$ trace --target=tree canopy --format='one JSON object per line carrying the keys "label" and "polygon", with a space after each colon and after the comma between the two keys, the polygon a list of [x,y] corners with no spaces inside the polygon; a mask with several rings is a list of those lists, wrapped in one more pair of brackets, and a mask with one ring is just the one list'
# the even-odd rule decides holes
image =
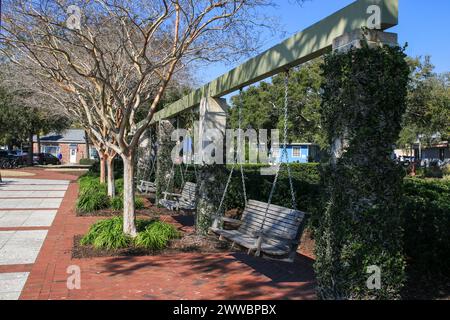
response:
{"label": "tree canopy", "polygon": [[407,108],[403,121],[403,128],[400,134],[398,145],[404,147],[415,143],[420,135],[423,143],[431,144],[432,143],[450,139],[450,72],[440,74],[434,73],[434,67],[431,62],[431,57],[427,56],[424,58],[419,58],[409,59],[411,70]]}
{"label": "tree canopy", "polygon": [[[320,94],[320,87],[322,79],[320,68],[323,59],[316,59],[290,71],[288,91],[289,101],[288,132],[288,140],[291,142],[314,142],[324,147],[326,144],[320,122],[319,106],[321,101]],[[235,129],[238,125],[238,105],[242,104],[242,128],[265,129],[269,130],[276,128],[281,129],[283,126],[282,119],[283,121],[284,88],[285,74],[280,74],[273,77],[271,82],[260,82],[257,86],[252,86],[232,99],[233,106],[230,110],[230,125]]]}

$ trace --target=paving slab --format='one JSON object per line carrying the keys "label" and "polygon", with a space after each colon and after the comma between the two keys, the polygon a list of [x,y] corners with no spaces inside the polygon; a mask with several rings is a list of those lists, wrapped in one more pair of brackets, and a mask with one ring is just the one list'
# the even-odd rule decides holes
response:
{"label": "paving slab", "polygon": [[5,211],[1,210],[0,213],[0,228],[26,227],[48,227],[52,224],[58,210],[15,210]]}
{"label": "paving slab", "polygon": [[5,185],[12,184],[19,185],[23,184],[28,185],[67,185],[71,182],[68,180],[58,180],[38,179],[28,179],[8,178],[4,178],[2,184],[7,184]]}
{"label": "paving slab", "polygon": [[13,265],[34,263],[38,254],[47,234],[47,230],[35,230],[31,231],[0,231],[0,237],[2,243],[3,243],[0,249],[0,265]]}
{"label": "paving slab", "polygon": [[64,195],[65,191],[29,191],[31,190],[25,191],[12,191],[4,190],[0,189],[0,198],[25,198],[29,197],[33,198],[42,197],[42,198],[51,197],[55,198],[58,197],[64,197]]}
{"label": "paving slab", "polygon": [[55,209],[59,208],[63,198],[30,198],[26,199],[0,199],[0,209]]}
{"label": "paving slab", "polygon": [[37,185],[15,184],[0,184],[0,191],[35,191],[46,190],[53,191],[58,190],[63,191],[67,190],[68,186],[69,185]]}
{"label": "paving slab", "polygon": [[18,273],[0,273],[0,300],[18,300],[20,296],[22,290],[25,284],[29,274],[28,272],[20,272]]}

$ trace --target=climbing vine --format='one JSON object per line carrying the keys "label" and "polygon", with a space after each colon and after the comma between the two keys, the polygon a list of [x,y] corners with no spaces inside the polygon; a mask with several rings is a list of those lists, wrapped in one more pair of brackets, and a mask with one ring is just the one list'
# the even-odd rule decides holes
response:
{"label": "climbing vine", "polygon": [[[335,161],[331,161],[323,170],[327,188],[328,205],[320,223],[317,241],[315,270],[317,275],[319,296],[324,299],[374,299],[397,298],[405,279],[404,272],[405,264],[401,241],[402,237],[401,220],[398,199],[400,199],[403,173],[390,158],[394,144],[399,135],[402,116],[405,111],[406,90],[409,74],[409,70],[403,49],[396,47],[384,47],[370,48],[366,43],[361,48],[342,53],[334,53],[327,56],[322,67],[324,77],[321,109],[323,125],[329,142],[332,146],[338,136],[345,142],[344,153]],[[370,266],[376,266],[381,272],[381,289],[375,289],[367,287]]]}

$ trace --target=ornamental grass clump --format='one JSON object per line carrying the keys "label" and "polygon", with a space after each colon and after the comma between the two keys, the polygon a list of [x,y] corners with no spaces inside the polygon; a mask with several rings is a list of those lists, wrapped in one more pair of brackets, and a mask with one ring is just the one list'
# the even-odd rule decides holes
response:
{"label": "ornamental grass clump", "polygon": [[169,241],[180,237],[182,235],[171,225],[164,222],[138,219],[136,223],[138,234],[134,239],[128,236],[123,233],[123,217],[115,217],[108,219],[102,220],[92,225],[89,231],[80,241],[80,245],[91,245],[97,249],[105,249],[109,250],[126,248],[134,246],[140,248],[155,250],[161,250],[168,246]]}
{"label": "ornamental grass clump", "polygon": [[180,237],[180,233],[171,225],[167,223],[159,221],[155,221],[147,226],[143,232],[139,232],[135,240],[135,245],[138,247],[155,250],[160,250],[165,248],[168,244],[170,240],[175,239]]}
{"label": "ornamental grass clump", "polygon": [[92,225],[88,233],[81,239],[80,244],[83,245],[92,245],[98,249],[118,249],[128,247],[132,243],[132,239],[123,233],[123,217],[115,217],[113,218],[99,221]]}

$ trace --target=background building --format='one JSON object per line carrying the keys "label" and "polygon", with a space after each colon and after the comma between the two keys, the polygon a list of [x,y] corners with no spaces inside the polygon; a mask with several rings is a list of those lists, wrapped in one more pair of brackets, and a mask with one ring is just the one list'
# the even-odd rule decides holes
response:
{"label": "background building", "polygon": [[280,162],[287,163],[285,162],[292,163],[297,163],[320,162],[320,148],[318,145],[311,143],[292,143],[287,145],[288,161],[286,161],[285,157],[281,158],[282,149],[282,145],[280,144],[279,154],[274,155]]}
{"label": "background building", "polygon": [[[40,151],[38,145],[39,145],[37,136],[33,136],[33,153],[48,153],[57,156],[60,152],[62,155],[62,164],[79,164],[80,160],[84,158],[87,158],[85,132],[81,129],[69,129],[61,133],[53,133],[40,137]],[[89,158],[95,159],[96,155],[96,150],[91,146],[89,147],[90,153]]]}

